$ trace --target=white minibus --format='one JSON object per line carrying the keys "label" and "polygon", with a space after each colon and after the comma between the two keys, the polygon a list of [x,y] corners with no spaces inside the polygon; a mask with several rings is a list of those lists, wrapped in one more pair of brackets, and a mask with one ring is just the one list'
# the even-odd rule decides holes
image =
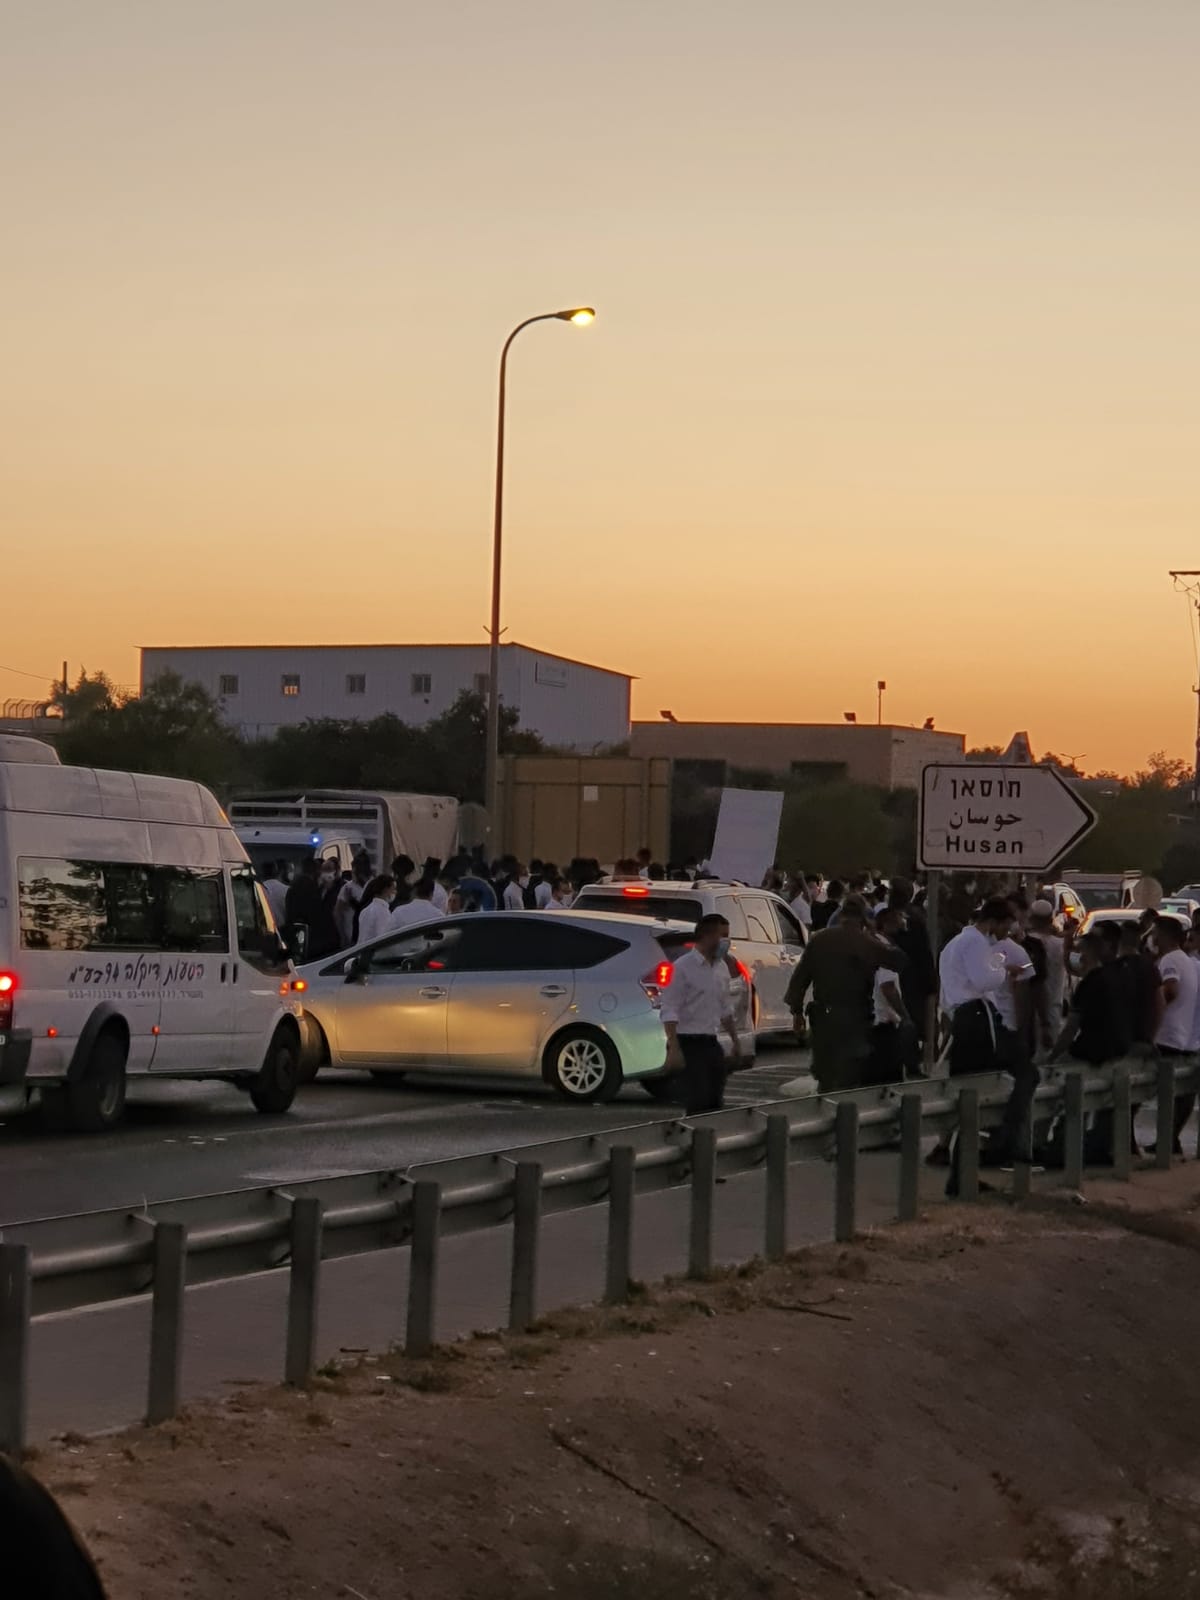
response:
{"label": "white minibus", "polygon": [[304,1022],[294,970],[244,850],[212,793],[191,781],[57,765],[50,761],[0,759],[0,1107],[28,1101],[36,1090],[51,1122],[82,1131],[102,1131],[120,1120],[129,1077],[224,1079],[246,1090],[260,1112],[286,1112],[297,1090]]}

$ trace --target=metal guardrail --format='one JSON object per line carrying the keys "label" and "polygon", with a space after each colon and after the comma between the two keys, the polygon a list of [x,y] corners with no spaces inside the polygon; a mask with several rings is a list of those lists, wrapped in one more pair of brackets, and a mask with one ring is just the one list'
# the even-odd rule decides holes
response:
{"label": "metal guardrail", "polygon": [[[713,1227],[717,1179],[761,1166],[766,1170],[763,1254],[777,1260],[786,1252],[790,1165],[797,1160],[833,1156],[836,1239],[855,1237],[859,1151],[900,1142],[897,1219],[917,1217],[922,1137],[933,1131],[958,1130],[961,1199],[978,1198],[980,1133],[998,1124],[1013,1085],[1008,1075],[995,1073],[784,1100],[693,1118],[677,1118],[462,1158],[276,1187],[251,1188],[160,1203],[8,1224],[0,1230],[0,1450],[19,1451],[25,1444],[31,1323],[36,1316],[151,1294],[151,1331],[146,1420],[158,1423],[179,1411],[185,1286],[289,1267],[290,1277],[283,1375],[288,1384],[307,1382],[315,1360],[322,1261],[407,1245],[411,1250],[405,1344],[408,1354],[427,1355],[434,1341],[439,1240],[449,1235],[513,1225],[509,1328],[522,1330],[535,1319],[540,1220],[547,1213],[607,1203],[606,1299],[627,1299],[631,1268],[635,1195],[690,1184],[689,1275],[703,1277],[713,1266]],[[1174,1059],[1125,1060],[1103,1070],[1052,1070],[1036,1092],[1036,1119],[1065,1118],[1065,1184],[1082,1182],[1086,1114],[1105,1107],[1114,1110],[1114,1177],[1129,1177],[1133,1100],[1154,1094],[1160,1127],[1171,1127],[1174,1096],[1200,1086],[1198,1064]],[[1028,1194],[1029,1168],[1018,1164],[1012,1180],[1016,1199]],[[1172,1140],[1158,1140],[1157,1166],[1170,1167]]]}

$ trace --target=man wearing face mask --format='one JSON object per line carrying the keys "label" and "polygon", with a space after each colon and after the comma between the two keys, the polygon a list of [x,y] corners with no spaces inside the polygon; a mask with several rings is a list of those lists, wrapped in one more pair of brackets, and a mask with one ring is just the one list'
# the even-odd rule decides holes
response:
{"label": "man wearing face mask", "polygon": [[668,1071],[682,1074],[683,1101],[688,1115],[722,1110],[727,1065],[718,1034],[723,1030],[731,1041],[734,1066],[740,1058],[740,1048],[731,1004],[728,921],[715,914],[706,914],[696,924],[693,948],[675,961],[671,981],[662,991],[661,1016],[667,1039],[666,1063]]}

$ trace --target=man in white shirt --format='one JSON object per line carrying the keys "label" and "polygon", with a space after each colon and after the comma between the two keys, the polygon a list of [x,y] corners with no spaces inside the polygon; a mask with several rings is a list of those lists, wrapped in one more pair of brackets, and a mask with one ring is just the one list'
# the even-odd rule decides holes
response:
{"label": "man in white shirt", "polygon": [[574,898],[572,885],[566,878],[558,877],[553,884],[550,898],[545,909],[552,911],[570,909]]}
{"label": "man in white shirt", "polygon": [[[943,948],[939,964],[943,1008],[951,1013],[950,1075],[995,1071],[1005,1065],[998,996],[1029,964],[1028,954],[1014,943],[1020,959],[1008,958],[998,949],[999,942],[1007,940],[1015,921],[1012,905],[1002,898],[992,898],[984,903],[972,921]],[[958,1194],[957,1146],[952,1160],[944,1141],[937,1148],[942,1153],[934,1163],[954,1166],[945,1192],[952,1196]]]}
{"label": "man in white shirt", "polygon": [[524,865],[517,863],[503,892],[502,910],[525,910],[524,887],[528,880],[528,870]]}
{"label": "man in white shirt", "polygon": [[389,931],[395,931],[402,928],[418,926],[438,919],[439,914],[433,903],[433,891],[436,883],[430,876],[420,878],[414,887],[412,899],[399,904],[392,910],[389,922]]}
{"label": "man in white shirt", "polygon": [[279,864],[275,862],[266,862],[261,869],[260,879],[277,928],[282,930],[286,922],[286,901],[287,885],[281,880]]}
{"label": "man in white shirt", "polygon": [[669,1071],[681,1073],[686,1113],[699,1114],[722,1109],[727,1066],[718,1035],[723,1029],[731,1041],[734,1063],[741,1055],[731,1003],[730,972],[726,961],[729,945],[729,923],[712,912],[702,917],[696,925],[693,948],[675,961],[669,983],[662,989],[661,1014],[667,1041],[666,1065]]}
{"label": "man in white shirt", "polygon": [[[1164,1007],[1155,1038],[1155,1044],[1161,1057],[1182,1057],[1188,1054],[1191,1043],[1193,1022],[1197,1003],[1198,967],[1183,949],[1185,930],[1173,916],[1159,915],[1155,922],[1152,935],[1162,984]],[[1194,1091],[1176,1096],[1173,1132],[1173,1153],[1182,1156],[1181,1134],[1190,1117],[1196,1098]],[[1160,1129],[1157,1137],[1163,1138],[1165,1131]]]}
{"label": "man in white shirt", "polygon": [[350,948],[355,942],[356,915],[366,887],[372,876],[369,859],[364,855],[356,857],[353,866],[353,876],[342,885],[335,903],[333,915],[342,949]]}
{"label": "man in white shirt", "polygon": [[792,883],[793,897],[790,901],[790,907],[797,918],[808,931],[812,929],[812,897],[814,881],[805,875],[797,874]]}
{"label": "man in white shirt", "polygon": [[533,891],[534,909],[541,910],[547,909],[551,904],[554,894],[555,885],[559,880],[558,868],[551,863],[546,863],[543,868],[542,878],[535,885]]}

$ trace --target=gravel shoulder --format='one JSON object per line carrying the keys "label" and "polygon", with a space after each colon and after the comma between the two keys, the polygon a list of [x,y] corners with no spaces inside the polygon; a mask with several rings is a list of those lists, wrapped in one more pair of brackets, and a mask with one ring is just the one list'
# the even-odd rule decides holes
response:
{"label": "gravel shoulder", "polygon": [[979,1600],[1005,1596],[1140,1600],[1198,1592],[1200,1453],[1195,1427],[1200,1384],[1200,1166],[1013,1209],[1000,1202],[940,1209],[928,1219],[699,1284],[672,1283],[621,1308],[556,1314],[523,1338],[486,1335],[440,1350],[430,1362],[349,1354],[303,1393],[243,1385],[172,1424],[91,1441],[69,1437],[37,1454],[32,1467],[59,1497],[97,1557],[112,1600],[197,1600],[347,1596],[359,1600],[505,1600],[510,1597],[780,1597]]}

